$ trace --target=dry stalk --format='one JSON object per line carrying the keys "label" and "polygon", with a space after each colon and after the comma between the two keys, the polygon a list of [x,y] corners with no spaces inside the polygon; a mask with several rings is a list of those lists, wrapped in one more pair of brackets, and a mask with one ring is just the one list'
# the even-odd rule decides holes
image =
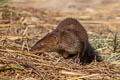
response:
{"label": "dry stalk", "polygon": [[3,27],[8,27],[12,24],[0,24],[1,29]]}
{"label": "dry stalk", "polygon": [[22,51],[23,50],[18,50],[6,49],[0,49],[0,51],[4,52],[15,53],[23,54],[24,55],[33,57],[40,58],[39,56],[32,54],[32,52]]}
{"label": "dry stalk", "polygon": [[10,20],[0,20],[0,23],[7,22]]}
{"label": "dry stalk", "polygon": [[[79,21],[84,24],[84,23],[87,24],[117,24],[115,23],[119,24],[120,22],[120,21],[108,21],[110,22],[106,21],[92,21],[87,20],[83,21]],[[64,20],[66,17],[56,17],[55,20],[60,21]],[[76,16],[78,17],[75,18],[82,18],[80,17]],[[74,17],[74,16],[73,15],[73,17]]]}
{"label": "dry stalk", "polygon": [[[22,49],[23,51],[26,44],[27,48],[28,52],[29,52],[28,39],[25,39],[23,43],[21,51]],[[29,27],[25,27],[27,28],[25,29],[22,36],[27,36],[26,32],[27,32]]]}
{"label": "dry stalk", "polygon": [[23,52],[19,50],[15,50],[7,49],[0,49],[0,51],[5,52],[16,53],[21,53]]}
{"label": "dry stalk", "polygon": [[2,40],[8,39],[11,40],[15,40],[24,38],[26,37],[18,36],[0,36]]}
{"label": "dry stalk", "polygon": [[50,67],[54,68],[67,70],[72,70],[66,67],[57,66],[53,66],[49,64],[45,64],[43,63],[40,65]]}
{"label": "dry stalk", "polygon": [[71,78],[67,79],[68,80],[78,80],[91,77],[98,76],[101,74],[92,74],[90,75],[84,76]]}
{"label": "dry stalk", "polygon": [[0,60],[1,61],[4,63],[5,62],[9,62],[9,65],[11,63],[15,63],[19,65],[20,65],[16,60],[4,57],[1,57]]}
{"label": "dry stalk", "polygon": [[115,53],[117,49],[117,36],[118,32],[115,32],[113,42],[114,42],[113,49],[113,53]]}
{"label": "dry stalk", "polygon": [[105,63],[107,62],[103,62],[106,69],[108,71],[106,72],[108,76],[112,77],[112,75],[110,73],[111,70],[109,65],[107,64]]}
{"label": "dry stalk", "polygon": [[82,75],[84,75],[77,72],[74,72],[62,70],[60,72],[61,74],[70,75],[80,75],[78,76]]}

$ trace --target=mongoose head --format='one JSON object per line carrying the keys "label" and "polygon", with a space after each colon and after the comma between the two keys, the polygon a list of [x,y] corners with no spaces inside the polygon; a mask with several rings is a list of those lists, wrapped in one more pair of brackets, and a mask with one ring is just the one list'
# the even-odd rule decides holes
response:
{"label": "mongoose head", "polygon": [[35,52],[33,51],[43,52],[47,52],[56,51],[58,47],[58,40],[56,36],[57,35],[51,34],[50,33],[48,34],[36,43],[35,44],[31,49],[31,51],[32,51]]}

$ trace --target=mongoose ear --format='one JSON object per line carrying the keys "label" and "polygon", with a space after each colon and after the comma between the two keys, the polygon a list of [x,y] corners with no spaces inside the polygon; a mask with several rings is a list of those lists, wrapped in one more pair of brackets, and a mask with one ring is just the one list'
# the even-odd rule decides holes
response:
{"label": "mongoose ear", "polygon": [[61,31],[59,35],[61,36],[59,37],[60,39],[59,38],[60,42],[65,40],[66,36],[67,36],[65,31]]}
{"label": "mongoose ear", "polygon": [[65,35],[65,31],[61,31],[60,36],[61,37],[63,37]]}

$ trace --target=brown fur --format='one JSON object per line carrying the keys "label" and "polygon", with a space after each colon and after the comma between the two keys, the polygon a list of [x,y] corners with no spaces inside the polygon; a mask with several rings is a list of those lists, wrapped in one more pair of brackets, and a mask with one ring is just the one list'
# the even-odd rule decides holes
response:
{"label": "brown fur", "polygon": [[[35,44],[31,49],[32,50],[37,50],[41,52],[50,52],[48,51],[58,52],[58,53],[63,55],[64,58],[67,58],[72,55],[78,55],[79,58],[82,63],[90,63],[95,59],[95,55],[97,57],[99,57],[95,51],[94,53],[94,49],[91,46],[88,41],[88,36],[86,31],[80,23],[75,19],[71,18],[66,18],[68,19],[63,20],[57,27],[55,30],[50,33],[49,33]],[[100,59],[96,60],[99,61],[100,61]]]}

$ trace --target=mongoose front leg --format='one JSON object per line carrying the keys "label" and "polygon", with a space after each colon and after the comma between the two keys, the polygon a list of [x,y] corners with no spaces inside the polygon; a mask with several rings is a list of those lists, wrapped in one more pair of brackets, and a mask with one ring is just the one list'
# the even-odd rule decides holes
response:
{"label": "mongoose front leg", "polygon": [[61,50],[57,52],[65,58],[65,59],[69,58],[69,53],[63,50]]}
{"label": "mongoose front leg", "polygon": [[62,55],[65,59],[69,58],[69,53],[68,52],[64,52],[63,54],[62,52]]}

